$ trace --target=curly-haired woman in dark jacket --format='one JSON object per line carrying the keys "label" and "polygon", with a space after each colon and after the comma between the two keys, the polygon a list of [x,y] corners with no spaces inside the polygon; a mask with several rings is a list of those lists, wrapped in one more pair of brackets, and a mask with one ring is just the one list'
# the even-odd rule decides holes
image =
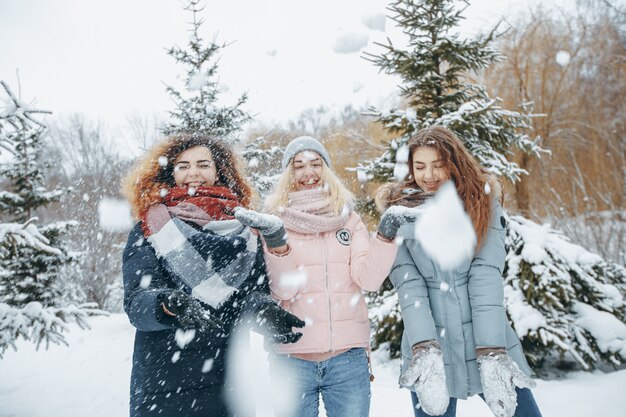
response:
{"label": "curly-haired woman in dark jacket", "polygon": [[126,179],[125,193],[139,222],[131,232],[123,256],[124,308],[136,330],[131,381],[130,415],[134,417],[147,416],[233,416],[224,399],[226,364],[230,335],[248,317],[266,327],[275,340],[285,343],[296,341],[301,335],[292,331],[292,326],[302,327],[304,323],[278,307],[269,297],[261,244],[257,236],[235,219],[233,215],[235,207],[250,207],[251,191],[238,169],[236,159],[229,147],[218,139],[204,136],[182,135],[171,137],[153,147]]}

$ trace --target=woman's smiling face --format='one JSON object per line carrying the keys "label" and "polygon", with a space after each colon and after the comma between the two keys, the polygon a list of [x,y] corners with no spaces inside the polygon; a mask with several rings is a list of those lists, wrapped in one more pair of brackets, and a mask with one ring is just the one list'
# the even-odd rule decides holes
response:
{"label": "woman's smiling face", "polygon": [[417,185],[425,192],[430,193],[436,192],[441,185],[451,178],[448,172],[436,149],[432,147],[426,147],[422,146],[415,149],[412,156],[413,166],[411,167],[413,176]]}
{"label": "woman's smiling face", "polygon": [[188,149],[180,153],[176,158],[174,162],[174,169],[173,174],[175,182],[177,186],[184,186],[196,188],[200,186],[212,186],[216,184],[217,174],[215,163],[211,152],[206,146],[197,146]]}
{"label": "woman's smiling face", "polygon": [[322,164],[324,163],[320,155],[315,152],[306,150],[298,153],[294,156],[292,163],[293,165],[294,185],[294,189],[298,191],[315,188],[321,186],[323,168]]}

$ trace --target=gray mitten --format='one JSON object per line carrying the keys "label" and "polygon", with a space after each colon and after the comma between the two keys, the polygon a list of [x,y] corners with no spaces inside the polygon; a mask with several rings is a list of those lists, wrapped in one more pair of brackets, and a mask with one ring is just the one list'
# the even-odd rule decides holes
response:
{"label": "gray mitten", "polygon": [[384,237],[390,240],[395,238],[398,230],[403,224],[415,221],[417,214],[417,210],[401,206],[391,206],[382,214],[378,227],[378,233]]}
{"label": "gray mitten", "polygon": [[517,395],[515,389],[516,386],[520,388],[532,388],[536,385],[534,381],[520,370],[519,366],[509,356],[503,348],[502,351],[498,351],[478,356],[477,361],[479,368],[485,401],[496,417],[512,417],[517,407]]}
{"label": "gray mitten", "polygon": [[400,378],[400,384],[404,386],[409,386],[413,385],[421,407],[426,413],[432,416],[436,416],[444,414],[448,407],[450,398],[447,386],[442,352],[438,342],[434,341],[427,341],[413,345],[413,357],[407,369]]}
{"label": "gray mitten", "polygon": [[234,214],[236,219],[244,225],[256,229],[263,237],[268,248],[276,248],[287,244],[287,235],[282,220],[275,215],[260,213],[240,207],[236,207]]}

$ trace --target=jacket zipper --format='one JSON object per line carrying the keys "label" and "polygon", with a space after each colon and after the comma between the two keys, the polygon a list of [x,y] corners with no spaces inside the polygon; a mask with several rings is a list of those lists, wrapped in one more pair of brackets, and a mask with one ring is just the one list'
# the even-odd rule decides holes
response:
{"label": "jacket zipper", "polygon": [[[447,334],[447,328],[449,324],[447,314],[447,302],[448,292],[450,288],[444,292],[442,299],[443,310],[444,320],[444,328]],[[456,374],[454,362],[454,358],[450,350],[450,343],[443,343],[446,347],[447,352],[450,359],[450,364],[452,376]],[[441,282],[445,282],[447,285],[451,285],[445,280],[445,274],[440,271],[432,261],[434,273],[438,273],[441,279]],[[453,391],[456,391],[456,386],[455,377],[452,380]],[[438,336],[441,337],[441,335]]]}
{"label": "jacket zipper", "polygon": [[328,277],[328,265],[327,261],[326,250],[324,242],[324,235],[320,234],[321,240],[320,238],[322,248],[322,252],[324,260],[324,266],[325,284],[326,292],[328,303],[328,308],[329,330],[329,351],[333,351],[332,346],[333,346],[332,339],[332,324],[331,303],[329,286]]}

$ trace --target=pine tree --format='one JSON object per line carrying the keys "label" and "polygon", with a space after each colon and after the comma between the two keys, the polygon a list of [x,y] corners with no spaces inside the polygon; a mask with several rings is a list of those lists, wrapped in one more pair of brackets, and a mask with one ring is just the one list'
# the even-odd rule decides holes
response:
{"label": "pine tree", "polygon": [[215,43],[215,40],[206,45],[199,32],[204,21],[199,16],[204,8],[200,6],[200,0],[189,0],[184,8],[191,13],[192,19],[188,44],[186,49],[175,46],[168,50],[168,54],[185,67],[185,90],[178,90],[170,86],[166,89],[175,103],[176,109],[170,112],[171,120],[163,130],[166,135],[184,132],[202,134],[219,137],[228,140],[234,141],[239,140],[236,136],[243,124],[252,119],[241,107],[247,100],[247,94],[243,93],[234,106],[218,106],[217,102],[220,91],[217,78],[218,62],[218,54],[227,45]]}
{"label": "pine tree", "polygon": [[276,144],[274,139],[266,136],[262,136],[249,141],[245,146],[243,150],[242,155],[247,164],[248,179],[261,198],[265,197],[274,184],[277,178],[281,173],[281,162],[284,149]]}
{"label": "pine tree", "polygon": [[[473,39],[462,39],[454,32],[462,17],[462,9],[457,9],[454,0],[396,0],[390,5],[391,16],[407,37],[406,48],[397,48],[389,39],[380,54],[367,53],[365,57],[385,73],[398,75],[402,78],[401,93],[408,106],[406,110],[395,109],[382,111],[372,107],[369,112],[391,132],[399,135],[381,156],[358,167],[361,176],[370,180],[385,181],[404,177],[408,171],[406,143],[414,131],[433,125],[442,125],[455,132],[476,159],[493,174],[515,181],[526,172],[509,159],[514,148],[533,155],[540,155],[539,139],[529,136],[531,112],[530,104],[522,103],[518,112],[502,109],[500,98],[491,98],[483,86],[469,82],[472,76],[503,58],[491,45],[497,29]],[[549,232],[554,238],[545,242],[544,251],[547,255],[539,259],[523,257],[534,235],[519,232],[528,221],[514,216],[507,231],[506,290],[507,312],[527,351],[528,358],[536,365],[541,365],[545,358],[569,353],[587,369],[592,369],[599,360],[607,360],[614,364],[622,363],[626,358],[623,296],[625,275],[622,267],[604,261],[595,255],[566,258],[564,248],[589,253],[568,242],[556,231]],[[389,312],[388,306],[389,288],[385,288],[369,300],[373,310],[385,313],[375,315],[374,347],[391,340],[397,344],[402,327],[397,306]],[[589,325],[587,318],[599,314],[608,314],[619,336],[613,338],[610,333]],[[521,311],[530,312],[537,312],[535,326],[530,326]],[[399,346],[393,345],[390,352],[399,352]]]}
{"label": "pine tree", "polygon": [[408,37],[407,49],[396,47],[389,39],[387,44],[376,44],[384,49],[380,54],[365,53],[365,57],[385,73],[398,75],[402,78],[401,93],[408,106],[407,110],[395,109],[383,111],[372,107],[369,112],[392,133],[402,134],[397,140],[393,141],[382,156],[359,167],[371,180],[384,181],[392,177],[395,168],[397,177],[403,172],[404,152],[399,152],[413,132],[435,124],[445,126],[456,133],[476,158],[491,172],[515,180],[525,172],[507,158],[512,146],[536,154],[541,151],[536,141],[522,131],[530,127],[529,104],[524,104],[520,112],[502,109],[500,98],[490,98],[484,87],[470,82],[472,75],[501,60],[501,55],[490,44],[495,35],[496,28],[487,35],[468,40],[462,39],[454,31],[462,18],[462,10],[455,10],[455,0],[397,0],[390,5],[391,17]]}
{"label": "pine tree", "polygon": [[507,259],[504,272],[505,284],[505,304],[514,328],[521,339],[527,357],[532,364],[540,367],[555,351],[562,355],[567,353],[585,369],[592,369],[601,361],[616,366],[621,365],[626,358],[626,307],[623,298],[626,287],[626,270],[622,266],[611,263],[577,245],[573,244],[560,232],[551,228],[549,224],[540,225],[520,216],[511,216],[507,230]]}
{"label": "pine tree", "polygon": [[63,243],[62,236],[75,222],[59,222],[37,227],[34,223],[37,219],[34,215],[37,209],[57,200],[68,191],[59,188],[49,191],[45,189],[44,182],[46,166],[40,162],[46,126],[35,117],[49,112],[33,109],[18,99],[5,83],[1,82],[7,96],[6,104],[0,113],[0,142],[4,151],[0,174],[8,189],[0,194],[0,213],[2,220],[0,224],[0,357],[9,344],[15,348],[15,340],[19,337],[33,341],[38,345],[42,342],[65,343],[61,333],[65,328],[64,322],[76,321],[84,328],[86,315],[95,312],[94,305],[70,306],[58,307],[63,303],[59,277],[62,267],[75,260]]}

